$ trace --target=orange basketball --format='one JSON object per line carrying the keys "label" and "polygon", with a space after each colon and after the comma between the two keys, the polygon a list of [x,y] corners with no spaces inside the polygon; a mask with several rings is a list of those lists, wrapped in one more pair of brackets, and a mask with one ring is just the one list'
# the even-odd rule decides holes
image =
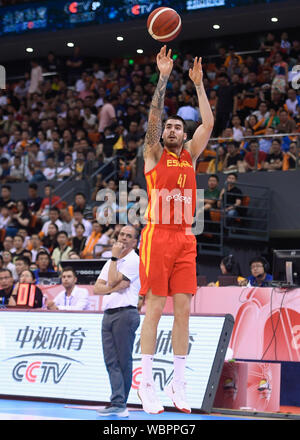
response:
{"label": "orange basketball", "polygon": [[172,40],[176,38],[179,34],[181,30],[181,18],[177,12],[173,9],[168,7],[160,7],[151,12],[147,20],[147,25],[148,31],[153,38],[159,41],[163,42],[167,42]]}

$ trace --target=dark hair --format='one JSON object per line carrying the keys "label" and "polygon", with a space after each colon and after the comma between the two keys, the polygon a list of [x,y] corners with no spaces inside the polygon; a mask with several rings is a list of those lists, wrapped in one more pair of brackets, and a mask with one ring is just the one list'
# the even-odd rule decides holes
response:
{"label": "dark hair", "polygon": [[59,215],[60,212],[58,208],[54,206],[55,207],[50,207],[49,211],[56,211]]}
{"label": "dark hair", "polygon": [[83,228],[85,232],[85,226],[81,223],[79,223],[75,225],[75,228],[76,230],[79,226]]}
{"label": "dark hair", "polygon": [[7,268],[2,268],[1,270],[0,268],[0,273],[7,272],[9,273],[12,278],[13,276],[11,270],[10,270]]}
{"label": "dark hair", "polygon": [[252,258],[249,262],[250,269],[253,263],[257,262],[262,264],[264,269],[264,272],[268,272],[270,268],[269,265],[268,261],[263,257],[262,256],[259,256]]}
{"label": "dark hair", "polygon": [[35,275],[33,271],[29,269],[25,269],[20,273],[20,277],[22,273],[26,271],[28,271],[31,275],[34,282],[36,281],[36,279]]}
{"label": "dark hair", "polygon": [[20,256],[16,258],[16,261],[23,261],[24,263],[25,264],[29,266],[30,266],[31,263],[29,258],[25,256]]}
{"label": "dark hair", "polygon": [[68,239],[68,235],[66,231],[62,230],[63,231],[59,231],[56,236],[57,239],[59,235],[65,235]]}
{"label": "dark hair", "polygon": [[227,144],[227,148],[229,145],[233,145],[237,150],[239,147],[239,143],[236,141],[229,141]]}
{"label": "dark hair", "polygon": [[208,181],[210,178],[215,178],[219,183],[219,176],[218,178],[217,174],[212,174],[208,177]]}
{"label": "dark hair", "polygon": [[37,190],[38,189],[38,185],[35,183],[30,183],[29,186],[29,188]]}
{"label": "dark hair", "polygon": [[49,262],[51,262],[51,260],[50,256],[46,251],[42,250],[43,251],[39,251],[36,257],[36,262],[41,255],[46,255],[48,258]]}
{"label": "dark hair", "polygon": [[75,195],[75,197],[79,195],[83,196],[86,200],[86,195],[82,192],[77,192]]}
{"label": "dark hair", "polygon": [[186,123],[185,121],[181,116],[177,115],[171,115],[173,116],[168,116],[164,123],[166,126],[167,121],[171,119],[178,120],[182,122],[183,126],[184,132],[186,132]]}
{"label": "dark hair", "polygon": [[22,235],[18,234],[17,233],[14,237],[14,238],[19,237],[21,238],[24,243],[24,237]]}
{"label": "dark hair", "polygon": [[73,267],[71,266],[67,266],[63,268],[61,272],[61,276],[64,272],[71,271],[73,273],[76,278],[77,278],[77,275]]}
{"label": "dark hair", "polygon": [[238,177],[238,174],[234,172],[231,172],[227,174],[227,177],[231,175],[233,175],[236,179],[237,181]]}

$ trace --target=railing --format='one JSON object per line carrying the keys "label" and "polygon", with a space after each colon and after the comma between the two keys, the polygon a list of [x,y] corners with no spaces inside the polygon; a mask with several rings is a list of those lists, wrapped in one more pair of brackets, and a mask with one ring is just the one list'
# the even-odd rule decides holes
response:
{"label": "railing", "polygon": [[[296,170],[300,169],[300,133],[282,133],[280,134],[244,136],[239,142],[255,140],[259,143],[260,139],[272,139],[272,140],[280,138],[289,138],[291,137],[298,139],[290,142],[296,142],[296,149],[295,156],[298,160],[295,161],[295,168],[291,168]],[[215,161],[214,169],[218,170],[220,159],[219,155],[216,151],[220,145],[234,141],[234,138],[227,138],[219,137],[217,138],[212,138],[209,140],[209,144],[212,148],[213,153],[215,156],[215,158],[211,157],[211,159]],[[255,162],[254,169],[253,171],[258,171],[262,168],[259,167],[259,152],[262,151],[258,148],[255,152],[254,158]],[[287,154],[288,150],[282,151],[283,155]],[[197,164],[205,162],[205,160],[200,160]],[[242,172],[237,168],[235,171],[238,172]],[[244,152],[247,153],[248,149]],[[197,171],[200,173],[202,171]],[[230,170],[227,171],[230,172]]]}
{"label": "railing", "polygon": [[230,192],[230,196],[236,196],[242,200],[240,207],[233,215],[229,215],[225,208],[231,206],[228,200],[228,192],[226,187],[224,194],[224,198],[220,208],[213,208],[206,212],[204,219],[204,230],[202,234],[197,237],[197,249],[198,255],[224,255],[224,244],[242,240],[247,241],[268,242],[270,231],[271,193],[270,189],[265,186],[237,183],[236,187],[241,189],[242,193],[236,192]]}

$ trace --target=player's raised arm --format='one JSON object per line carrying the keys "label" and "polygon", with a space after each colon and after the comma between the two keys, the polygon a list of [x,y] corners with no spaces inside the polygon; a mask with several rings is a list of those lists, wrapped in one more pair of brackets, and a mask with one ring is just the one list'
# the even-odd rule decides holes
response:
{"label": "player's raised arm", "polygon": [[173,61],[171,57],[171,50],[167,51],[165,44],[161,49],[157,56],[157,65],[160,72],[159,80],[154,94],[152,100],[149,113],[147,130],[145,138],[144,153],[144,159],[154,158],[161,152],[162,148],[160,141],[162,130],[162,117],[164,106],[165,93],[168,80],[173,67]]}
{"label": "player's raised arm", "polygon": [[210,137],[213,129],[214,123],[214,117],[206,93],[203,83],[202,58],[195,57],[193,67],[189,71],[189,77],[194,83],[196,89],[199,105],[200,114],[202,119],[202,123],[196,130],[194,134],[192,139],[187,143],[187,147],[191,154],[194,161],[198,158],[201,153],[205,148]]}

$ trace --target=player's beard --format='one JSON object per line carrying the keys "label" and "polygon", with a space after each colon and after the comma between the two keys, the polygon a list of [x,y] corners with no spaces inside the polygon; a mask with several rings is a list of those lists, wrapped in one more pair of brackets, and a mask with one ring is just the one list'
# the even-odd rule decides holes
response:
{"label": "player's beard", "polygon": [[179,139],[177,138],[173,140],[170,140],[167,136],[164,140],[164,145],[169,151],[173,152],[177,152],[179,148],[180,149],[181,149],[183,145],[183,138]]}

